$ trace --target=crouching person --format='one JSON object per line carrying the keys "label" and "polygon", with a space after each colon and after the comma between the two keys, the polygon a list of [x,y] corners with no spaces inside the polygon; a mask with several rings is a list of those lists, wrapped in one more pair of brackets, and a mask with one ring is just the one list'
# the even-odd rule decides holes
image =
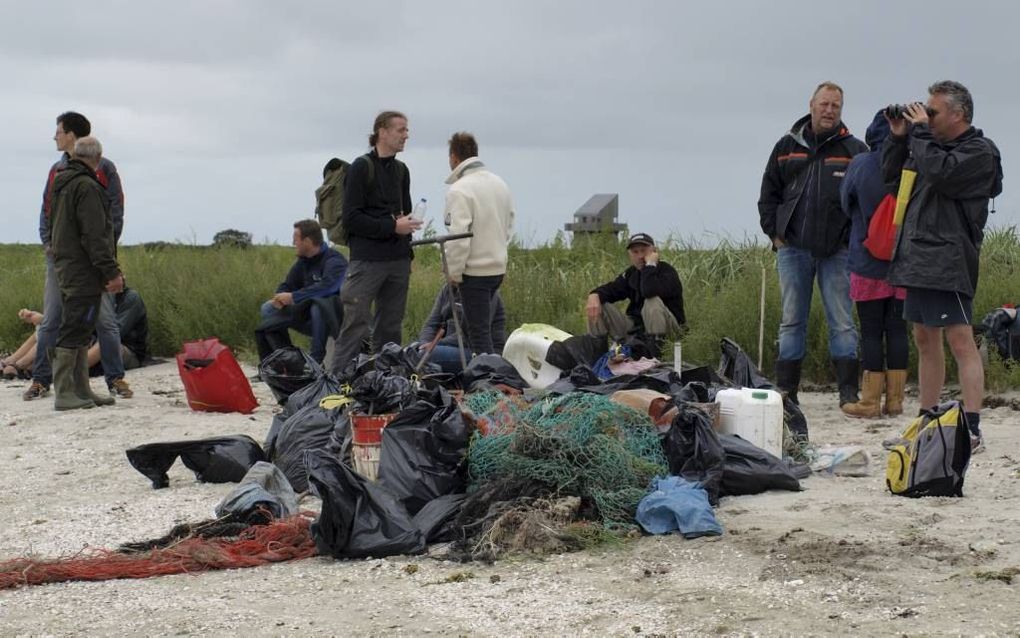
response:
{"label": "crouching person", "polygon": [[309,219],[296,222],[294,226],[293,241],[297,259],[274,296],[261,306],[261,321],[256,333],[260,361],[277,349],[291,345],[288,329],[292,329],[311,337],[310,356],[321,365],[325,356],[327,339],[338,334],[342,319],[342,308],[339,301],[340,290],[347,270],[347,261],[341,254],[324,243],[322,230],[317,222]]}
{"label": "crouching person", "polygon": [[115,257],[113,222],[108,209],[106,193],[96,174],[102,155],[102,146],[96,138],[87,136],[77,140],[66,169],[57,174],[53,183],[54,213],[51,217],[52,234],[51,243],[55,270],[61,294],[62,314],[55,348],[51,354],[56,410],[65,410],[96,407],[115,403],[113,397],[95,395],[91,389],[88,375],[87,352],[104,292],[116,293],[123,289],[123,278]]}
{"label": "crouching person", "polygon": [[[628,336],[635,336],[654,341],[651,345],[658,347],[666,335],[679,333],[686,323],[681,283],[678,273],[670,264],[660,260],[653,238],[642,232],[630,237],[627,250],[631,265],[615,279],[594,289],[588,296],[586,310],[589,333],[596,336],[608,336],[618,342],[624,342]],[[612,303],[623,300],[630,301],[624,314]]]}
{"label": "crouching person", "polygon": [[[454,302],[451,286],[448,282],[442,286],[436,298],[430,315],[418,335],[419,347],[422,353],[430,351],[429,362],[439,365],[445,373],[460,373],[463,369],[461,354],[461,342],[464,349],[464,360],[469,361],[472,357],[472,348],[467,338],[458,339],[457,323],[466,330],[466,320],[462,305]],[[489,314],[489,330],[493,346],[492,353],[501,354],[506,342],[505,327],[505,308],[498,289],[492,297]],[[453,322],[453,308],[458,310],[458,322]]]}

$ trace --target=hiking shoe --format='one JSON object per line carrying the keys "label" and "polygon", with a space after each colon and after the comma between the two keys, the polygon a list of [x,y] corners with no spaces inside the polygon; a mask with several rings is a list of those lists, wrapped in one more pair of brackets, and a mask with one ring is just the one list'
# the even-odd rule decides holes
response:
{"label": "hiking shoe", "polygon": [[985,448],[983,440],[983,436],[979,434],[978,436],[970,435],[971,450],[971,454],[973,455],[981,453],[985,451]]}
{"label": "hiking shoe", "polygon": [[29,401],[46,396],[49,392],[50,388],[42,384],[37,381],[33,381],[31,385],[23,394],[23,400]]}
{"label": "hiking shoe", "polygon": [[129,399],[133,397],[133,392],[126,381],[122,378],[114,381],[110,386],[110,394],[116,397],[125,399]]}

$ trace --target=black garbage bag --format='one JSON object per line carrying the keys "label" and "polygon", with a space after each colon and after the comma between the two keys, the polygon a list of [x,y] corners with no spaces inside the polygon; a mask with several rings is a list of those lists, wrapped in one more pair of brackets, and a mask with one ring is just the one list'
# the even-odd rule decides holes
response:
{"label": "black garbage bag", "polygon": [[263,447],[268,457],[274,456],[277,437],[287,419],[303,408],[309,405],[318,405],[324,397],[340,393],[340,384],[328,374],[324,373],[313,382],[292,394],[288,399],[282,411],[274,416],[270,429],[266,437]]}
{"label": "black garbage bag", "polygon": [[607,336],[575,335],[565,340],[551,343],[546,353],[545,361],[563,370],[570,370],[579,365],[591,366],[608,351]]}
{"label": "black garbage bag", "polygon": [[502,384],[522,391],[530,387],[517,371],[512,364],[499,355],[491,354],[484,354],[473,357],[468,363],[467,367],[461,374],[461,383],[465,391],[469,393],[481,390],[491,385]]}
{"label": "black garbage bag", "polygon": [[195,440],[163,442],[146,444],[126,450],[126,455],[131,465],[150,480],[154,489],[166,488],[169,484],[167,472],[179,456],[187,468],[194,472],[198,481],[209,483],[240,482],[255,463],[266,460],[263,450],[257,442],[244,434]]}
{"label": "black garbage bag", "polygon": [[681,402],[706,403],[711,402],[709,390],[705,383],[696,381],[686,383],[679,392],[672,395],[674,404]]}
{"label": "black garbage bag", "polygon": [[736,435],[719,435],[718,438],[725,452],[725,464],[723,469],[721,491],[722,495],[736,495],[755,494],[774,489],[797,491],[802,489],[793,471],[784,461]]}
{"label": "black garbage bag", "polygon": [[670,475],[679,476],[687,480],[699,482],[708,494],[710,504],[714,506],[718,504],[724,475],[725,452],[718,435],[713,428],[710,416],[699,408],[680,402],[677,415],[661,440],[669,465]]}
{"label": "black garbage bag", "polygon": [[984,335],[984,339],[992,344],[999,355],[1004,361],[1020,360],[1020,322],[1015,321],[1015,315],[1011,315],[1005,308],[998,308],[985,316],[981,325]]}
{"label": "black garbage bag", "polygon": [[425,550],[425,539],[404,507],[385,489],[368,481],[323,450],[310,450],[304,454],[310,489],[322,502],[320,514],[311,526],[311,532],[320,553],[339,558],[383,557],[401,554],[418,554]]}
{"label": "black garbage bag", "polygon": [[413,375],[425,376],[442,372],[441,366],[426,362],[419,370],[415,370],[419,364],[423,355],[416,345],[401,348],[398,344],[387,343],[375,357],[374,370],[409,378]]}
{"label": "black garbage bag", "polygon": [[[761,373],[741,347],[729,338],[723,338],[720,345],[722,352],[719,367],[718,374],[738,387],[778,390],[777,386]],[[784,422],[794,438],[806,441],[808,437],[808,426],[806,418],[799,406],[784,394],[783,398],[784,408]]]}
{"label": "black garbage bag", "polygon": [[309,355],[295,345],[276,349],[259,364],[259,372],[261,379],[265,382],[281,405],[287,402],[290,395],[315,381],[323,372],[321,366],[314,361]]}
{"label": "black garbage bag", "polygon": [[466,478],[466,457],[469,434],[465,421],[457,404],[446,394],[446,403],[437,405],[429,401],[418,401],[401,412],[382,430],[381,456],[378,471],[378,482],[399,500],[411,515],[415,515],[429,502],[443,495],[464,491]]}
{"label": "black garbage bag", "polygon": [[759,371],[750,358],[737,343],[728,338],[723,338],[720,343],[721,355],[718,371],[719,375],[729,380],[738,387],[742,387],[762,389],[776,389],[775,385]]}
{"label": "black garbage bag", "polygon": [[367,372],[353,381],[351,385],[350,395],[355,401],[355,409],[359,412],[367,414],[379,414],[397,412],[414,399],[414,390],[408,378],[376,370]]}
{"label": "black garbage bag", "polygon": [[455,524],[456,519],[466,498],[466,494],[460,493],[441,496],[429,502],[414,516],[413,523],[428,543],[452,541],[458,537],[458,531]]}
{"label": "black garbage bag", "polygon": [[280,428],[273,442],[273,446],[267,450],[268,459],[281,470],[294,489],[299,493],[308,490],[308,484],[304,461],[305,450],[327,449],[332,441],[337,426],[347,426],[349,421],[341,408],[329,409],[320,408],[318,402],[311,402],[286,419]]}
{"label": "black garbage bag", "polygon": [[569,374],[565,375],[550,385],[545,388],[546,392],[551,395],[560,395],[567,394],[574,392],[583,387],[591,387],[600,385],[602,382],[591,368],[591,366],[580,364],[570,369]]}

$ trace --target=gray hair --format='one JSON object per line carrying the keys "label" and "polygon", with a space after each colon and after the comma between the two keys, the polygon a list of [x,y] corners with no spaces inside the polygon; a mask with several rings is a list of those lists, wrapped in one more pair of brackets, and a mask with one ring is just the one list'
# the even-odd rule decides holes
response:
{"label": "gray hair", "polygon": [[929,95],[942,95],[951,108],[963,114],[963,118],[968,124],[972,122],[974,110],[973,100],[971,94],[967,88],[959,82],[944,80],[932,84],[928,89]]}
{"label": "gray hair", "polygon": [[97,162],[102,156],[102,146],[100,142],[96,137],[90,136],[86,136],[76,140],[74,148],[73,156],[84,161],[88,161]]}

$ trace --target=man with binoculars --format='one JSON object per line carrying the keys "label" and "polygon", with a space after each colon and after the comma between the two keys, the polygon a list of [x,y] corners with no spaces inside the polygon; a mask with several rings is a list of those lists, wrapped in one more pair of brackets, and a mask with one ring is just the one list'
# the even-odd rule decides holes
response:
{"label": "man with binoculars", "polygon": [[983,445],[980,429],[980,412],[983,395],[983,368],[970,325],[973,317],[972,303],[978,281],[979,256],[990,200],[1002,191],[1001,155],[995,144],[972,125],[974,102],[968,89],[958,82],[942,81],[931,85],[927,104],[894,105],[886,110],[892,133],[882,148],[882,175],[891,192],[898,192],[902,179],[914,179],[888,273],[889,284],[907,288],[903,318],[911,322],[919,355],[919,398],[922,411],[937,406],[945,377],[943,331],[958,367],[965,414],[971,433],[972,450],[979,451]]}

